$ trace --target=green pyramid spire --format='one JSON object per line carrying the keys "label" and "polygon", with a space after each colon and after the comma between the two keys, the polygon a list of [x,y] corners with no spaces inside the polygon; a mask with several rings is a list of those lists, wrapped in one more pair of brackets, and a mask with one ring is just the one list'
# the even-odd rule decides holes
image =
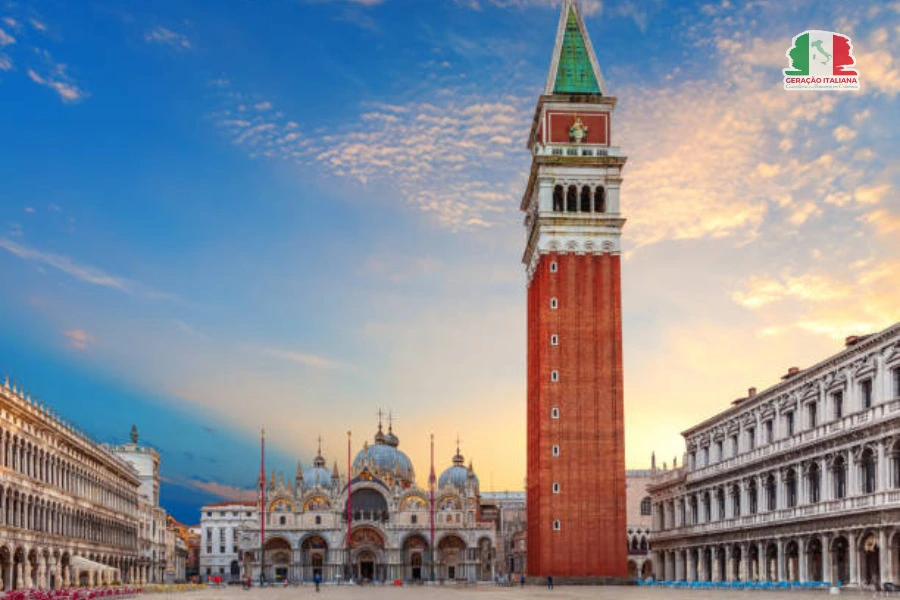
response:
{"label": "green pyramid spire", "polygon": [[570,6],[568,13],[563,42],[561,47],[555,84],[553,93],[560,94],[574,93],[579,94],[600,94],[601,91],[574,8]]}

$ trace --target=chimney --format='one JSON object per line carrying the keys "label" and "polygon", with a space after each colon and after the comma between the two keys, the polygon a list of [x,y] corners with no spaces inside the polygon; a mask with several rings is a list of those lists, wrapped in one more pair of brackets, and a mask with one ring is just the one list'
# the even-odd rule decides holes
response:
{"label": "chimney", "polygon": [[848,348],[857,344],[859,340],[859,336],[855,335],[852,335],[845,338],[845,347],[849,347]]}
{"label": "chimney", "polygon": [[755,387],[750,387],[748,391],[748,398],[750,398],[754,397],[757,393],[757,388]]}
{"label": "chimney", "polygon": [[790,367],[786,375],[782,376],[782,380],[786,380],[794,376],[800,372],[800,369],[797,367]]}

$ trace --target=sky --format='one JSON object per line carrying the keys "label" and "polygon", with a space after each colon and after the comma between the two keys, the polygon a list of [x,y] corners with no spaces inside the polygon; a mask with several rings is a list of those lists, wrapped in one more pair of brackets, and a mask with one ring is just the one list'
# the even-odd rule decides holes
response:
{"label": "sky", "polygon": [[[378,409],[391,412],[401,448],[413,459],[420,484],[427,483],[429,433],[435,433],[437,471],[449,466],[457,435],[485,490],[523,489],[525,473],[525,229],[518,208],[530,165],[526,138],[550,62],[560,5],[552,0],[340,0],[69,2],[0,0],[0,371],[103,442],[126,442],[132,422],[162,456],[162,504],[183,522],[196,522],[203,502],[244,497],[259,472],[259,427],[267,427],[268,465],[292,477],[298,461],[310,465],[319,435],[328,464],[346,465],[348,430],[354,454],[375,433]],[[806,367],[840,350],[845,336],[880,330],[900,320],[900,200],[897,195],[900,70],[900,2],[693,2],[581,0],[608,93],[619,98],[612,120],[612,140],[629,158],[623,173],[623,307],[627,467],[647,468],[654,450],[660,464],[684,453],[680,431],[728,407],[750,387],[767,388],[792,366]],[[862,86],[858,92],[787,92],[781,82],[792,37],[812,28],[850,35]]]}

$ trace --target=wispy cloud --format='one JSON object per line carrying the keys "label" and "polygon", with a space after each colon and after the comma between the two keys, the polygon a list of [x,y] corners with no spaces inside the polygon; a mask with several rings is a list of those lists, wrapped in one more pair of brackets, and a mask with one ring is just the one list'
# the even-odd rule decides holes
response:
{"label": "wispy cloud", "polygon": [[16,39],[10,35],[5,32],[1,27],[0,29],[0,47],[11,45],[16,43]]}
{"label": "wispy cloud", "polygon": [[88,333],[79,329],[74,330],[70,330],[63,333],[63,334],[68,341],[69,345],[76,350],[83,351],[88,349],[89,345],[91,345],[96,341],[94,337]]}
{"label": "wispy cloud", "polygon": [[190,41],[186,35],[179,33],[165,27],[160,26],[147,32],[144,37],[144,40],[149,43],[160,44],[179,51],[190,50],[192,46]]}
{"label": "wispy cloud", "polygon": [[348,366],[338,361],[311,354],[303,353],[277,348],[266,347],[260,349],[264,354],[278,359],[318,369],[343,369]]}
{"label": "wispy cloud", "polygon": [[30,79],[36,83],[54,90],[59,96],[63,102],[77,102],[85,98],[87,94],[83,89],[79,87],[67,73],[66,65],[59,63],[54,64],[42,75],[30,68],[27,72]]}
{"label": "wispy cloud", "polygon": [[38,250],[18,243],[6,238],[0,238],[0,248],[21,259],[40,265],[51,267],[85,283],[112,289],[128,294],[141,294],[152,298],[173,299],[171,295],[157,291],[150,287],[130,279],[110,274],[99,268],[79,263],[67,256]]}
{"label": "wispy cloud", "polygon": [[220,498],[224,501],[230,501],[247,502],[257,500],[256,490],[252,488],[251,489],[209,481],[196,478],[190,478],[174,476],[163,477],[165,482],[184,487],[190,488],[209,493]]}

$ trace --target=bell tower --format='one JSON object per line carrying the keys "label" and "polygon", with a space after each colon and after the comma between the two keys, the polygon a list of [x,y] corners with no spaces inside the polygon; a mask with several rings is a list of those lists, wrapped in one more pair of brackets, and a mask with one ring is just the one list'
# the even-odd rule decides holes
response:
{"label": "bell tower", "polygon": [[584,581],[626,577],[627,571],[620,263],[620,239],[625,220],[620,213],[619,194],[625,158],[611,140],[611,116],[617,100],[608,95],[576,0],[564,0],[546,87],[538,102],[528,143],[533,159],[529,180],[521,204],[528,236],[523,259],[528,276],[527,305],[527,498],[528,576]]}

